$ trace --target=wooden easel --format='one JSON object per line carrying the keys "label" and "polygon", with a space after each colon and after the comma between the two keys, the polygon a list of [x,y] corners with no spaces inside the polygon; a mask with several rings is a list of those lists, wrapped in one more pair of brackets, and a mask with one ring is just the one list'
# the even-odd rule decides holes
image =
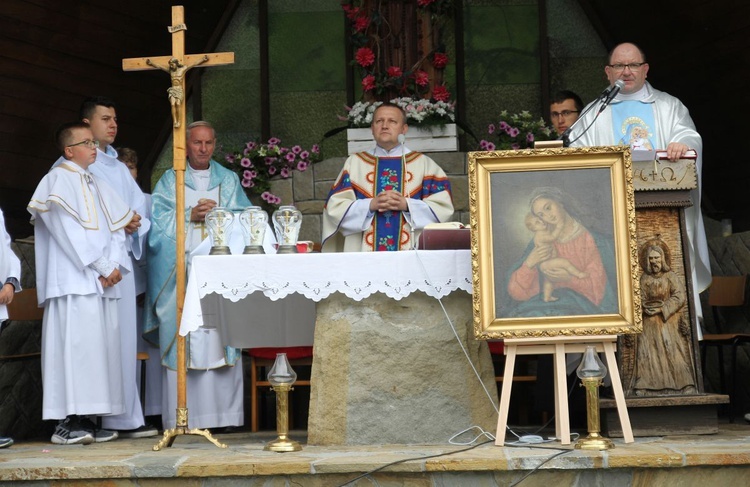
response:
{"label": "wooden easel", "polygon": [[595,345],[597,351],[605,353],[608,371],[612,384],[625,443],[632,443],[634,440],[626,405],[615,354],[617,335],[603,335],[599,336],[576,336],[508,339],[504,340],[506,358],[495,444],[503,447],[505,436],[516,355],[554,354],[555,398],[555,432],[563,445],[571,444],[565,358],[567,353],[583,353],[587,345]]}

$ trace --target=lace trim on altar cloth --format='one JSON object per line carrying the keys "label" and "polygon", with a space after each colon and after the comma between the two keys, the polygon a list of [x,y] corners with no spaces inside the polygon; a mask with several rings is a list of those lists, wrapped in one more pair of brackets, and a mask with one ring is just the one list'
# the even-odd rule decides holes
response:
{"label": "lace trim on altar cloth", "polygon": [[194,259],[189,284],[195,286],[199,297],[212,293],[217,293],[230,300],[236,302],[255,292],[260,292],[273,301],[298,293],[316,302],[326,298],[338,291],[357,302],[379,292],[396,301],[418,291],[438,299],[456,290],[472,292],[471,269],[471,256],[469,250],[447,250],[442,251],[411,251],[395,252],[246,256],[207,256]]}

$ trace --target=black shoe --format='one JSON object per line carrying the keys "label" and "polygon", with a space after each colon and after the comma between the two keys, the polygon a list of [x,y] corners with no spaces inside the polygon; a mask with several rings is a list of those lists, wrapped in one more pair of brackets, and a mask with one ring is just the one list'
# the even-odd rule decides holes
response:
{"label": "black shoe", "polygon": [[158,435],[158,430],[150,424],[146,424],[136,429],[130,430],[123,430],[119,431],[119,437],[125,439],[144,438],[153,437]]}

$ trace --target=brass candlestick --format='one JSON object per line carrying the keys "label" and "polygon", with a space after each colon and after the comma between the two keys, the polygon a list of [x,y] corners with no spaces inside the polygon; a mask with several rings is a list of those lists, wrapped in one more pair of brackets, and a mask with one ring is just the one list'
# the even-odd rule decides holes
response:
{"label": "brass candlestick", "polygon": [[605,450],[614,448],[614,443],[607,438],[600,435],[600,414],[598,389],[607,373],[607,369],[599,358],[594,346],[588,344],[582,360],[577,370],[577,374],[586,390],[586,403],[588,436],[577,441],[575,445],[575,449],[594,450]]}
{"label": "brass candlestick", "polygon": [[265,444],[264,451],[285,452],[301,451],[301,445],[297,442],[288,438],[288,426],[289,422],[288,411],[288,394],[297,378],[297,374],[291,367],[287,358],[286,353],[278,353],[274,364],[268,374],[268,379],[276,393],[276,407],[277,439]]}

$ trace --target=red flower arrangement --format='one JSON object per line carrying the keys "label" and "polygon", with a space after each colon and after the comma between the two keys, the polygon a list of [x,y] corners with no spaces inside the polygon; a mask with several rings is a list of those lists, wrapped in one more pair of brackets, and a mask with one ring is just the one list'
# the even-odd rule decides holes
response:
{"label": "red flower arrangement", "polygon": [[[361,73],[361,86],[367,100],[390,99],[396,97],[430,98],[440,101],[449,101],[450,93],[442,80],[442,73],[435,73],[437,79],[432,79],[423,66],[426,61],[438,72],[446,68],[450,58],[439,41],[435,48],[411,67],[405,66],[389,65],[385,53],[390,52],[388,46],[390,33],[383,35],[383,26],[388,26],[388,21],[380,9],[385,7],[379,2],[372,2],[373,9],[363,8],[363,0],[352,0],[341,6],[351,23],[351,34],[350,39],[355,49],[353,64],[359,68]],[[433,28],[440,32],[440,25],[445,22],[453,7],[452,0],[416,0],[416,11],[429,16]]]}

